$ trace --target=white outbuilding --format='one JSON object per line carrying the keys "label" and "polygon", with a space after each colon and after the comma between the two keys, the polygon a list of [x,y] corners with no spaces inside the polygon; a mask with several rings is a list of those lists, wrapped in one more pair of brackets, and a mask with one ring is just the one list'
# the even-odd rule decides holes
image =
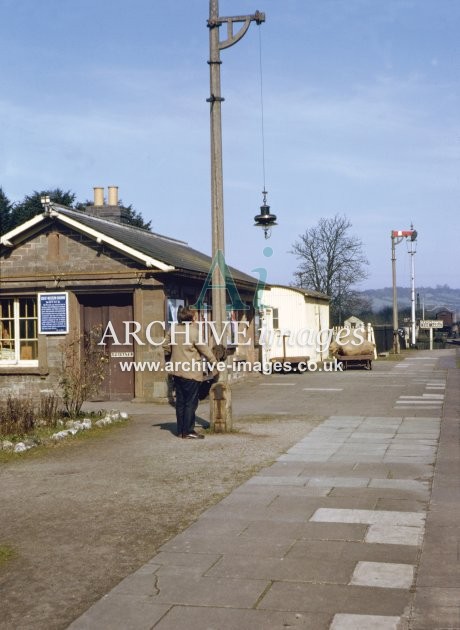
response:
{"label": "white outbuilding", "polygon": [[260,336],[259,341],[262,351],[262,362],[285,361],[296,363],[307,360],[315,362],[322,361],[328,357],[328,349],[331,333],[329,326],[330,297],[322,293],[307,289],[277,285],[269,285],[259,292],[260,320]]}

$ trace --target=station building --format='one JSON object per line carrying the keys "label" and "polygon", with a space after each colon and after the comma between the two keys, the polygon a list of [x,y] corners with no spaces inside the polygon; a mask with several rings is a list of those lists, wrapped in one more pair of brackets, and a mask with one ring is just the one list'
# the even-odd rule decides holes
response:
{"label": "station building", "polygon": [[[211,289],[204,297],[203,290],[210,284],[209,275],[213,263],[210,257],[190,247],[187,243],[126,224],[123,208],[119,205],[117,187],[110,187],[106,205],[102,189],[95,189],[94,204],[81,211],[51,203],[43,212],[2,236],[0,242],[0,395],[24,395],[36,398],[44,391],[57,390],[64,346],[72,336],[100,335],[108,367],[96,400],[160,401],[167,397],[167,375],[161,370],[148,368],[143,371],[121,370],[120,362],[164,362],[164,353],[159,345],[170,322],[175,321],[179,305],[199,305],[201,318],[210,318]],[[234,359],[257,360],[259,354],[254,303],[257,279],[230,267],[227,280],[233,293],[237,293],[240,307],[229,312],[230,328],[235,334],[229,340]],[[243,320],[250,344],[240,344],[237,329]]]}

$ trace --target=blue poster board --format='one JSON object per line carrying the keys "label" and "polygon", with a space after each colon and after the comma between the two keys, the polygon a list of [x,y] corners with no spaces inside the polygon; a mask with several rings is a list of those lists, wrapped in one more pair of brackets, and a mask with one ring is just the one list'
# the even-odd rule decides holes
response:
{"label": "blue poster board", "polygon": [[68,292],[58,292],[56,293],[38,293],[39,303],[38,317],[39,325],[39,334],[67,334],[69,330],[68,321]]}

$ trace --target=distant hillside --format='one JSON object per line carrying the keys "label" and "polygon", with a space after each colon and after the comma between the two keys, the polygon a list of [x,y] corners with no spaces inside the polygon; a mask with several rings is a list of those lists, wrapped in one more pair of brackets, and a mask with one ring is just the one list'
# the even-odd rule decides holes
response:
{"label": "distant hillside", "polygon": [[[460,289],[452,289],[446,285],[440,286],[439,285],[435,288],[427,287],[416,287],[416,300],[418,295],[419,304],[416,307],[421,309],[424,305],[426,317],[443,307],[460,314]],[[393,303],[393,292],[391,287],[387,287],[382,289],[372,289],[359,292],[364,296],[371,300],[374,312],[377,312],[386,307],[392,307]],[[397,287],[397,295],[399,308],[411,305],[411,289],[408,287]]]}

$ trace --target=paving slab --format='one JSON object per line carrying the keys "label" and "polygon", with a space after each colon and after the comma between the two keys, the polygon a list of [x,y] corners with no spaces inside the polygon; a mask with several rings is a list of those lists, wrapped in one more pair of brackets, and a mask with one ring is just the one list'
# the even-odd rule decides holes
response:
{"label": "paving slab", "polygon": [[259,521],[250,524],[242,533],[240,537],[248,537],[276,538],[287,536],[297,541],[304,540],[311,540],[318,541],[322,540],[333,541],[347,541],[362,542],[368,529],[367,524],[347,524],[325,523],[275,523],[271,521]]}
{"label": "paving slab", "polygon": [[[441,423],[434,410],[420,416],[412,408],[392,416],[332,415],[286,453],[216,505],[205,511],[192,526],[163,545],[151,561],[125,580],[75,623],[85,623],[92,618],[106,623],[111,600],[126,602],[127,611],[139,601],[139,624],[147,619],[151,626],[131,624],[125,627],[167,630],[281,630],[288,627],[321,630],[431,630],[449,628],[460,630],[460,584],[457,555],[460,542],[455,520],[460,518],[460,495],[458,487],[460,429],[455,414]],[[395,378],[417,378],[421,383],[404,392],[404,396],[421,393],[421,385],[436,381],[438,353],[406,367],[390,366]],[[446,400],[449,409],[457,409],[460,386],[450,398],[448,391],[458,384],[448,377]],[[79,625],[71,630],[98,630],[105,625]],[[123,604],[113,609],[118,624],[123,617]]]}
{"label": "paving slab", "polygon": [[362,541],[358,542],[352,541],[334,541],[330,540],[318,542],[299,540],[292,545],[284,558],[298,557],[306,561],[327,557],[337,567],[337,560],[355,565],[361,560],[377,562],[386,562],[412,564],[416,563],[419,555],[419,549],[413,546],[403,545],[379,544],[366,544]]}
{"label": "paving slab", "polygon": [[176,552],[160,551],[155,557],[153,562],[147,564],[132,575],[138,577],[146,575],[151,575],[156,573],[164,566],[172,567],[184,571],[191,568],[201,574],[205,574],[221,559],[221,554],[211,553],[181,552]]}
{"label": "paving slab", "polygon": [[313,477],[307,481],[308,486],[323,486],[338,487],[342,488],[347,487],[366,487],[369,483],[370,479],[365,477]]}
{"label": "paving slab", "polygon": [[397,490],[401,490],[409,492],[412,494],[421,494],[428,499],[430,494],[430,485],[426,482],[416,480],[396,479],[371,479],[369,483],[369,487],[375,488]]}
{"label": "paving slab", "polygon": [[330,630],[401,630],[400,621],[400,617],[390,616],[345,614],[336,614],[330,627]]}
{"label": "paving slab", "polygon": [[374,524],[369,527],[365,537],[365,542],[376,544],[383,544],[406,545],[420,547],[423,541],[424,531],[424,527],[419,527],[400,525],[384,525]]}
{"label": "paving slab", "polygon": [[332,541],[339,540],[345,540],[351,542],[360,542],[364,540],[368,530],[368,526],[364,524],[347,524],[325,523],[314,523],[311,522],[302,524],[299,536],[299,540],[328,540]]}
{"label": "paving slab", "polygon": [[421,512],[426,512],[427,506],[427,502],[419,499],[420,498],[411,498],[403,497],[398,493],[396,497],[387,496],[379,497],[376,503],[376,510],[389,511]]}
{"label": "paving slab", "polygon": [[177,553],[208,553],[231,554],[237,552],[244,554],[249,554],[253,557],[269,555],[274,556],[284,555],[292,544],[293,539],[288,536],[281,536],[277,538],[263,539],[261,538],[257,539],[241,536],[234,536],[219,533],[218,524],[216,529],[205,538],[199,530],[191,533],[187,530],[166,543],[159,550]]}
{"label": "paving slab", "polygon": [[343,613],[357,613],[371,615],[378,615],[401,616],[410,600],[410,595],[402,589],[371,589],[367,587],[329,584],[311,584],[292,582],[274,582],[257,606],[261,609],[325,613],[335,614],[339,611]]}
{"label": "paving slab", "polygon": [[350,585],[355,585],[384,588],[393,588],[410,589],[414,578],[414,565],[386,562],[375,562],[359,561],[356,566],[350,581]]}
{"label": "paving slab", "polygon": [[188,606],[185,610],[179,606],[173,606],[155,627],[155,630],[267,630],[284,630],[288,628],[303,630],[326,630],[330,628],[331,618],[330,614],[315,614],[254,610],[229,609],[206,607],[208,608]]}
{"label": "paving slab", "polygon": [[383,463],[371,465],[365,462],[357,462],[354,467],[354,474],[381,478],[398,479],[431,480],[433,475],[433,464],[416,465],[412,462],[390,463]]}
{"label": "paving slab", "polygon": [[305,479],[299,480],[299,483],[292,484],[288,482],[284,483],[276,478],[275,483],[271,483],[268,477],[258,477],[255,483],[245,484],[236,491],[239,494],[253,495],[258,494],[267,496],[267,492],[277,496],[288,496],[301,498],[324,497],[328,496],[333,486],[326,487],[324,486],[307,486],[307,482]]}
{"label": "paving slab", "polygon": [[84,614],[68,626],[69,630],[92,630],[98,629],[127,630],[126,620],[129,619],[129,630],[150,630],[156,622],[160,620],[169,609],[169,605],[163,605],[153,602],[149,596],[136,595],[122,596],[116,596],[109,593],[96,603]]}
{"label": "paving slab", "polygon": [[307,562],[304,557],[299,557],[294,554],[276,558],[268,556],[262,557],[251,557],[235,553],[224,557],[208,572],[207,576],[237,579],[265,580],[271,582],[275,581],[325,583],[347,585],[357,561],[341,559],[339,564],[335,563],[330,554],[320,553],[310,556]]}
{"label": "paving slab", "polygon": [[420,496],[414,498],[412,491],[396,490],[390,488],[358,487],[337,487],[332,488],[328,495],[330,497],[354,497],[365,498],[376,501],[376,509],[386,509],[383,505],[385,501],[391,502],[394,501],[401,501],[400,506],[388,507],[389,510],[410,511],[426,511],[427,500],[423,500]]}
{"label": "paving slab", "polygon": [[352,523],[366,523],[370,525],[400,525],[418,527],[423,526],[425,519],[425,515],[413,512],[383,511],[377,512],[373,510],[346,508],[319,508],[312,517],[310,521]]}
{"label": "paving slab", "polygon": [[151,600],[157,604],[204,606],[217,606],[243,608],[253,608],[271,583],[266,580],[240,578],[236,579],[217,577],[205,577],[189,572],[184,572],[180,566],[168,565],[169,570],[165,571],[158,570],[155,574],[138,576],[136,573],[121,582],[111,593],[111,597],[131,596],[134,589],[146,591]]}

